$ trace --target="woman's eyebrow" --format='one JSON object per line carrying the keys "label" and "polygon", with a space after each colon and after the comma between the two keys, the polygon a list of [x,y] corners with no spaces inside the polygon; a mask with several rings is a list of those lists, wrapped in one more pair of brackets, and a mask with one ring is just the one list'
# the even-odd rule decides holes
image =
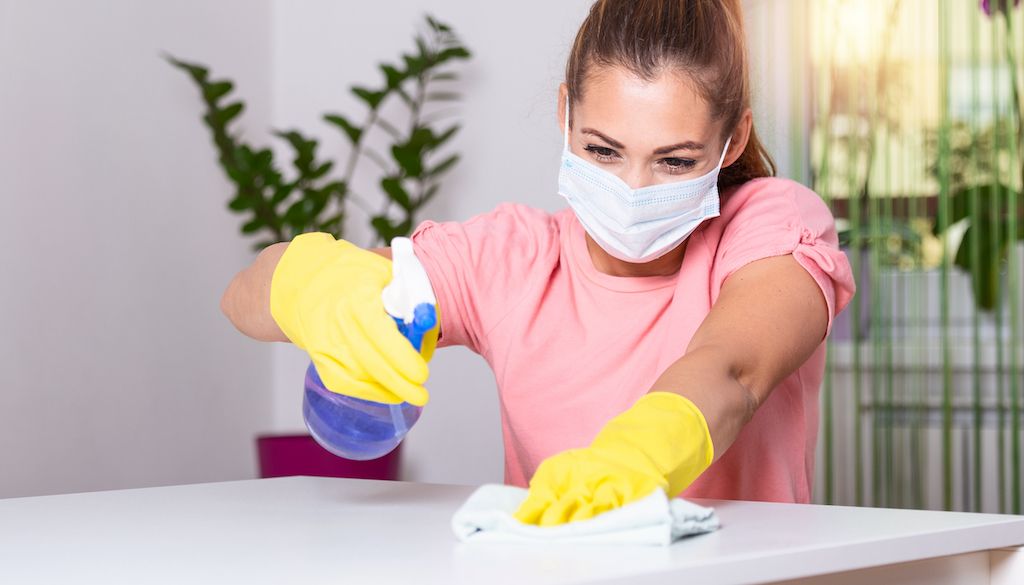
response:
{"label": "woman's eyebrow", "polygon": [[702,151],[706,148],[704,144],[691,141],[686,141],[678,144],[658,148],[654,151],[654,155],[667,154],[677,150]]}
{"label": "woman's eyebrow", "polygon": [[584,128],[580,130],[582,134],[587,134],[595,136],[603,140],[611,146],[611,147],[619,149],[625,149],[625,146],[621,143],[594,129],[590,128]]}
{"label": "woman's eyebrow", "polygon": [[[671,145],[657,148],[652,153],[656,155],[667,154],[677,150],[702,151],[705,149],[705,145],[694,141],[687,141]],[[604,141],[612,147],[622,150],[626,149],[624,145],[599,131],[592,128],[584,128],[580,130],[582,134],[595,136]]]}

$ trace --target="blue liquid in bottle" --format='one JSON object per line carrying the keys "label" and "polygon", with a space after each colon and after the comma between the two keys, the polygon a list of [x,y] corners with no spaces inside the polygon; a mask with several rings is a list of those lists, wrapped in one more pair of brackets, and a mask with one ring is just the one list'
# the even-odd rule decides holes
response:
{"label": "blue liquid in bottle", "polygon": [[[419,418],[423,408],[408,403],[394,404],[384,404],[339,394],[326,389],[312,362],[306,372],[303,411],[305,423],[313,438],[322,446],[335,455],[352,460],[365,460],[376,459],[392,451],[403,439]],[[420,351],[424,334],[435,327],[437,323],[436,309],[433,304],[424,303],[416,306],[410,323],[399,317],[393,317],[399,330],[410,342],[416,350]]]}

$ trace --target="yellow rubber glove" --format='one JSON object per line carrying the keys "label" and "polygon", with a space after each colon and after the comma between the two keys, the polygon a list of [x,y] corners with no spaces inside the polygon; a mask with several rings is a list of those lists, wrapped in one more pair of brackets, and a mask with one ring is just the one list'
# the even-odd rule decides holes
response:
{"label": "yellow rubber glove", "polygon": [[428,377],[427,360],[436,346],[437,328],[424,337],[421,356],[398,330],[394,321],[384,310],[381,293],[391,279],[391,262],[383,257],[325,233],[308,233],[294,238],[279,261],[272,278],[270,306],[274,320],[289,339],[309,354],[324,385],[330,391],[372,401],[391,404],[405,402],[419,406],[426,404],[429,396],[423,385]]}
{"label": "yellow rubber glove", "polygon": [[531,480],[528,495],[515,514],[515,518],[524,523],[548,526],[587,519],[649,495],[656,489],[663,489],[670,498],[676,496],[692,483],[713,461],[714,451],[707,423],[702,413],[688,398],[670,392],[653,392],[644,396],[629,409],[607,423],[588,447],[561,452],[543,461]]}

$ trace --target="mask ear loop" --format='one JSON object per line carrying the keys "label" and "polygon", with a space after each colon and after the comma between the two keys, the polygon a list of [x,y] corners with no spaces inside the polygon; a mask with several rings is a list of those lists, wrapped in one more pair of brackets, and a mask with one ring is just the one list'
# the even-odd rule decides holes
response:
{"label": "mask ear loop", "polygon": [[718,169],[720,170],[724,161],[724,159],[729,151],[729,147],[731,143],[731,135],[727,140],[723,151],[718,164]]}

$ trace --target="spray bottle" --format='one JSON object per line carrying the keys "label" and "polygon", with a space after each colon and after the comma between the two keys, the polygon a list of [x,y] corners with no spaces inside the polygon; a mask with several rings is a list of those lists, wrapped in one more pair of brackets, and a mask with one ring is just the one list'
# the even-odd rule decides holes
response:
{"label": "spray bottle", "polygon": [[[423,408],[408,403],[386,404],[360,399],[329,391],[323,384],[312,362],[306,371],[303,410],[304,420],[313,438],[322,446],[333,454],[352,460],[367,460],[381,457],[394,449],[420,417]],[[382,297],[385,310],[394,320],[399,330],[418,352],[425,334],[437,325],[436,300],[424,269],[414,254],[411,240],[407,238],[394,238],[391,244],[393,273],[392,280],[384,289]]]}

